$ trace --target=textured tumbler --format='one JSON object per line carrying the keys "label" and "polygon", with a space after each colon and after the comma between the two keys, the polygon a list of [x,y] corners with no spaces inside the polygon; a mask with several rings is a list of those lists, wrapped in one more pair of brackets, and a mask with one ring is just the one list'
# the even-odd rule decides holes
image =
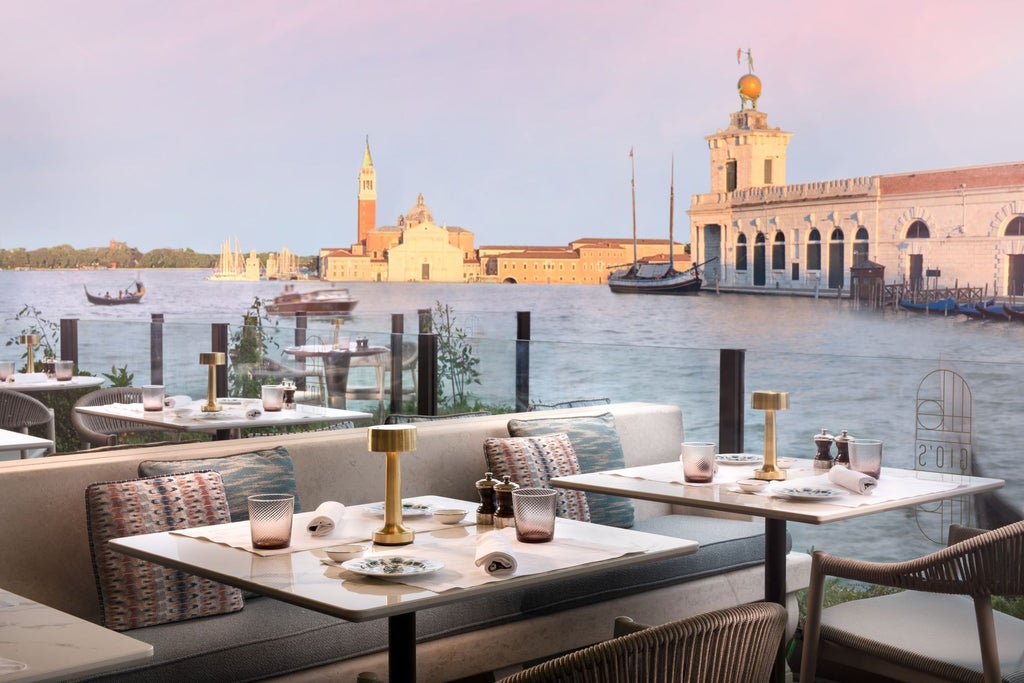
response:
{"label": "textured tumbler", "polygon": [[523,542],[534,543],[551,541],[553,537],[556,513],[557,491],[549,488],[520,488],[512,491],[513,509],[515,521],[517,539]]}
{"label": "textured tumbler", "polygon": [[878,439],[853,439],[849,444],[849,466],[851,470],[857,471],[877,479],[880,475],[883,442]]}
{"label": "textured tumbler", "polygon": [[715,469],[715,444],[711,442],[682,442],[681,447],[681,460],[683,467],[685,482],[708,483],[712,481]]}
{"label": "textured tumbler", "polygon": [[164,385],[142,385],[142,402],[145,411],[162,411],[164,407]]}
{"label": "textured tumbler", "polygon": [[265,549],[287,548],[290,544],[294,504],[294,496],[286,494],[262,494],[248,497],[249,516],[252,544],[254,548]]}

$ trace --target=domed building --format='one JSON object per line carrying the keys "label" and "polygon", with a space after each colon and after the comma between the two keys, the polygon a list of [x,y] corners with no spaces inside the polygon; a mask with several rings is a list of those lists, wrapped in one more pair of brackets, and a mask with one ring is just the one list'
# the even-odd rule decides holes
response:
{"label": "domed building", "polygon": [[460,282],[477,279],[480,269],[475,250],[473,233],[458,227],[437,226],[422,194],[418,195],[415,205],[404,215],[398,217],[395,225],[376,226],[376,181],[372,158],[367,139],[359,179],[357,222],[357,241],[349,249],[325,248],[320,249],[320,279],[331,281],[376,281],[407,282],[411,281]]}

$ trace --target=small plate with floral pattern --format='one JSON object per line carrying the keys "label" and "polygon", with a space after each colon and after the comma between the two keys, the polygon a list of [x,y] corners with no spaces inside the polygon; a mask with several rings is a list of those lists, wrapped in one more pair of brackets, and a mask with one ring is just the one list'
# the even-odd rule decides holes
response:
{"label": "small plate with floral pattern", "polygon": [[799,501],[823,501],[843,494],[842,492],[836,489],[826,487],[798,486],[789,486],[780,488],[775,491],[776,495]]}
{"label": "small plate with floral pattern", "polygon": [[344,561],[341,565],[346,570],[362,575],[380,577],[394,577],[424,574],[439,570],[444,566],[442,562],[433,560],[394,555],[392,556],[366,557]]}
{"label": "small plate with floral pattern", "polygon": [[[422,503],[418,503],[403,501],[402,506],[402,513],[403,517],[410,517],[426,515],[430,515],[434,509],[433,505]],[[366,507],[366,513],[370,515],[385,515],[385,506],[384,502],[380,502],[371,504]]]}
{"label": "small plate with floral pattern", "polygon": [[723,465],[742,465],[759,464],[763,462],[763,455],[744,453],[724,453],[716,455],[715,459],[716,463]]}

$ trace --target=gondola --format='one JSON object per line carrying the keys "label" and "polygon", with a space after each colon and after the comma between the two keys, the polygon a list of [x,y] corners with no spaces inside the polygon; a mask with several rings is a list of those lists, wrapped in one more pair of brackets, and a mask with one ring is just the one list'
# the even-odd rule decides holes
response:
{"label": "gondola", "polygon": [[102,295],[97,295],[89,292],[87,287],[83,285],[88,301],[93,304],[106,306],[132,304],[136,304],[140,303],[146,291],[142,282],[137,279],[134,283],[135,291],[127,290],[120,293],[120,296],[113,296],[108,292]]}
{"label": "gondola", "polygon": [[937,313],[949,313],[957,310],[957,305],[955,299],[951,298],[948,298],[924,303],[919,303],[906,300],[899,300],[899,306],[907,310],[922,312]]}

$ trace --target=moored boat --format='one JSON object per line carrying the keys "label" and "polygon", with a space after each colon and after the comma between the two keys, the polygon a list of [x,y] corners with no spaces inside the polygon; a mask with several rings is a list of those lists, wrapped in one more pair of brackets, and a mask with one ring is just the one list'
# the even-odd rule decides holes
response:
{"label": "moored boat", "polygon": [[985,302],[972,303],[958,303],[956,306],[956,312],[964,315],[970,318],[979,319],[985,317],[981,309],[983,306],[995,304],[993,299]]}
{"label": "moored boat", "polygon": [[955,299],[951,298],[947,298],[926,302],[915,302],[901,299],[898,303],[900,307],[909,310],[923,312],[928,312],[947,313],[956,311],[957,307]]}
{"label": "moored boat", "polygon": [[108,290],[102,295],[98,295],[90,293],[87,287],[83,285],[88,301],[93,304],[109,306],[113,305],[136,304],[140,303],[146,291],[144,285],[139,279],[134,282],[135,291],[128,289],[119,292],[117,296],[112,296]]}
{"label": "moored boat", "polygon": [[347,288],[336,288],[312,290],[302,292],[295,290],[294,285],[286,285],[283,292],[266,305],[266,311],[271,314],[278,315],[294,315],[300,312],[310,315],[349,315],[359,301],[352,296]]}
{"label": "moored boat", "polygon": [[982,317],[993,320],[1002,321],[1009,321],[1010,317],[1007,312],[1006,305],[1001,303],[988,302],[978,303],[977,308]]}
{"label": "moored boat", "polygon": [[[608,275],[607,282],[612,293],[663,294],[693,294],[698,293],[703,283],[698,266],[693,266],[682,271],[675,269],[673,224],[674,216],[674,161],[673,161],[670,189],[669,243],[669,263],[644,263],[639,261],[638,257],[635,200],[635,169],[631,178],[633,225],[633,263]],[[631,165],[633,162],[633,153],[631,149],[630,153]]]}
{"label": "moored boat", "polygon": [[1024,323],[1024,304],[1004,304],[1004,311],[1011,321],[1015,321]]}

